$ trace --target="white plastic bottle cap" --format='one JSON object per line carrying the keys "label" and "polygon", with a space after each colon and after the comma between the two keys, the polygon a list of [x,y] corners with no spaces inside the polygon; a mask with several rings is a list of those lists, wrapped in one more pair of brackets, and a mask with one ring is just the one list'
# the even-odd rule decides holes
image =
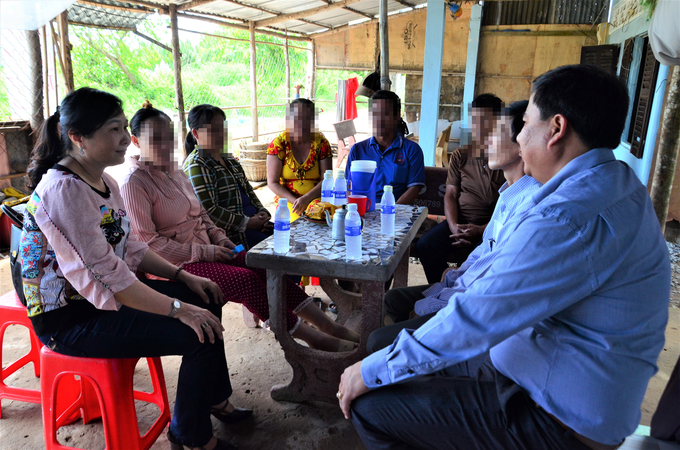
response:
{"label": "white plastic bottle cap", "polygon": [[288,202],[289,201],[285,198],[280,198],[279,201],[279,206],[283,205],[287,206]]}
{"label": "white plastic bottle cap", "polygon": [[338,170],[338,176],[340,176],[344,177],[344,170],[340,169],[342,170]]}
{"label": "white plastic bottle cap", "polygon": [[333,171],[331,170],[326,170],[324,174],[324,177],[327,178],[333,178]]}
{"label": "white plastic bottle cap", "polygon": [[385,185],[383,189],[385,191],[391,192],[393,191],[393,187],[390,185]]}
{"label": "white plastic bottle cap", "polygon": [[349,211],[357,211],[357,204],[353,203],[351,203],[347,205],[348,212]]}

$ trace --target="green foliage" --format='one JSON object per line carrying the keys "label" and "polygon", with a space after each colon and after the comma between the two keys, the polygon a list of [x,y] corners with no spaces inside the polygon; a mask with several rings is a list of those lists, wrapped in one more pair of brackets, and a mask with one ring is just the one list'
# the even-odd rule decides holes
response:
{"label": "green foliage", "polygon": [[9,104],[9,100],[7,92],[5,77],[3,73],[3,68],[0,64],[0,121],[6,121],[10,119],[11,115]]}
{"label": "green foliage", "polygon": [[647,12],[648,17],[650,20],[652,16],[656,7],[657,1],[659,0],[640,0],[640,3],[642,6]]}
{"label": "green foliage", "polygon": [[[171,113],[176,112],[172,53],[130,32],[71,26],[72,57],[75,88],[87,86],[108,91],[123,99],[125,113],[130,117],[148,99],[156,107]],[[198,104],[209,103],[225,108],[250,105],[250,50],[247,31],[221,27],[212,33],[237,40],[180,32],[182,59],[182,82],[186,110]],[[283,45],[257,44],[257,92],[259,105],[273,105],[287,103],[285,80],[285,55]],[[305,85],[310,53],[303,42],[289,41],[290,96],[295,97],[295,85]],[[337,90],[337,80],[358,76],[361,83],[366,72],[319,70],[317,74],[317,99],[334,101]],[[169,18],[159,17],[142,22],[137,28],[141,33],[170,46]],[[0,120],[9,113],[6,81],[0,66]],[[281,119],[285,116],[284,106],[258,107],[258,117]],[[225,110],[227,117],[238,122],[250,121],[250,108]],[[256,41],[283,44],[283,40],[272,36],[256,35]],[[327,110],[336,108],[332,102],[318,104]]]}

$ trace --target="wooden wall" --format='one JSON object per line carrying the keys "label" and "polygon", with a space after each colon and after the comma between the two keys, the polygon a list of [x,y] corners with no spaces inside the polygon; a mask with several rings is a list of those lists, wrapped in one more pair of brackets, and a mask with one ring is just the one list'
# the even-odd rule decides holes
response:
{"label": "wooden wall", "polygon": [[[507,103],[529,97],[532,80],[539,75],[561,65],[579,63],[582,46],[597,44],[596,29],[589,25],[517,25],[513,26],[483,26],[480,41],[477,73],[476,94],[490,92],[497,95]],[[422,91],[422,74],[426,27],[426,9],[421,9],[388,17],[389,27],[390,71],[407,73],[405,103],[419,103]],[[317,46],[317,66],[321,68],[356,69],[374,69],[378,54],[378,35],[377,20],[321,34],[314,38]],[[450,16],[446,17],[442,81],[441,104],[458,105],[463,101],[464,76],[467,57],[467,48],[469,29],[470,5],[463,3],[463,16],[454,21]],[[442,106],[439,117],[448,120],[459,120],[461,111],[460,107]],[[417,120],[420,110],[420,105],[408,105],[406,109],[407,120]]]}

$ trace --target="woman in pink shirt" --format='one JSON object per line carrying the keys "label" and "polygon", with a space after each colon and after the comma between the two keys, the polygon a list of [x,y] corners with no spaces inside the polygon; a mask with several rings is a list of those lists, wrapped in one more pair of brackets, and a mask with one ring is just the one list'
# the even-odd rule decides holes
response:
{"label": "woman in pink shirt", "polygon": [[[261,320],[268,320],[269,314],[266,287],[266,271],[262,269],[248,268],[245,263],[246,251],[233,255],[234,244],[226,237],[224,230],[214,225],[194,193],[192,185],[173,158],[173,132],[169,116],[147,104],[131,120],[132,143],[141,149],[141,159],[132,161],[134,167],[121,188],[134,233],[152,249],[171,263],[179,265],[187,272],[213,280],[221,287],[225,300],[243,304]],[[292,336],[304,340],[313,348],[329,351],[350,351],[360,339],[358,334],[333,321],[320,310],[302,288],[288,280],[287,294],[288,318],[288,330]],[[316,326],[316,330],[302,322],[300,318]]]}
{"label": "woman in pink shirt", "polygon": [[[116,183],[103,169],[122,163],[130,140],[121,100],[109,93],[88,88],[81,88],[65,96],[55,114],[44,123],[27,171],[34,191],[27,206],[20,247],[24,293],[29,317],[40,340],[53,351],[72,356],[100,358],[127,358],[169,355],[182,355],[173,416],[167,435],[173,450],[189,447],[208,450],[236,449],[229,442],[216,439],[212,432],[211,413],[222,420],[236,420],[249,416],[253,411],[236,409],[228,402],[232,392],[222,338],[221,314],[223,299],[220,289],[214,282],[191,274],[160,257],[131,233],[131,225]],[[137,270],[175,281],[140,280],[134,275]]]}

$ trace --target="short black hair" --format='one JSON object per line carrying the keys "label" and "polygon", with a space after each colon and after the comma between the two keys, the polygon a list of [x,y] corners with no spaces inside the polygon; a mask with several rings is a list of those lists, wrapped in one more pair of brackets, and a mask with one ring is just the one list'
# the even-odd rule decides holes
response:
{"label": "short black hair", "polygon": [[615,76],[591,65],[570,65],[560,67],[545,73],[534,80],[532,88],[533,102],[539,110],[541,120],[545,120],[557,114],[564,115],[578,136],[589,149],[600,148],[616,148],[620,143],[628,111],[629,98],[626,86]]}
{"label": "short black hair", "polygon": [[528,100],[522,100],[511,103],[508,107],[502,108],[500,115],[512,118],[511,127],[511,134],[512,132],[511,140],[513,143],[517,143],[517,137],[522,130],[524,123],[524,115],[528,106]]}
{"label": "short black hair", "polygon": [[401,101],[399,96],[395,93],[391,91],[387,90],[378,90],[373,94],[369,100],[369,109],[372,109],[375,100],[386,100],[390,101],[394,115],[400,118],[398,125],[398,130],[401,134],[406,135],[409,133],[407,125],[401,117]]}
{"label": "short black hair", "polygon": [[485,93],[478,96],[472,101],[471,106],[473,108],[483,108],[491,110],[495,115],[499,114],[502,108],[502,100],[493,94],[489,93]]}

